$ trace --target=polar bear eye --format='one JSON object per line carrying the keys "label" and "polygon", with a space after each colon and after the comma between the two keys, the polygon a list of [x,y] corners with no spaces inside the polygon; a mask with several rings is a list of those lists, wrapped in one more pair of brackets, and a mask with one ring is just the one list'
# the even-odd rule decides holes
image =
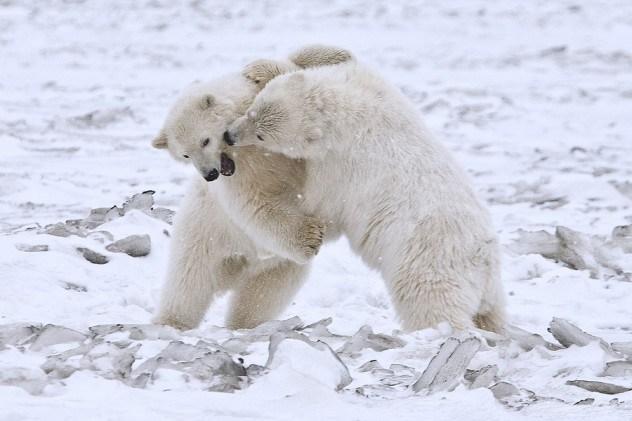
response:
{"label": "polar bear eye", "polygon": [[257,133],[256,137],[261,141],[263,141],[264,140],[261,135],[258,135]]}
{"label": "polar bear eye", "polygon": [[187,159],[189,158],[189,156],[185,154],[182,156]]}
{"label": "polar bear eye", "polygon": [[209,144],[210,140],[211,139],[208,138],[204,139],[202,143],[202,147],[206,147]]}

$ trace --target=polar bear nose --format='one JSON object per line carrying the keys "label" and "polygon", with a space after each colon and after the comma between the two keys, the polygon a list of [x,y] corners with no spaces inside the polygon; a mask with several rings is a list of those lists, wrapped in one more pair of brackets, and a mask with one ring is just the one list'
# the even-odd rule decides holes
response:
{"label": "polar bear nose", "polygon": [[204,179],[209,182],[212,181],[216,180],[219,176],[220,174],[218,170],[214,168],[205,175],[204,174]]}
{"label": "polar bear nose", "polygon": [[228,130],[226,130],[223,135],[223,139],[225,143],[231,146],[235,145],[235,141],[231,136]]}

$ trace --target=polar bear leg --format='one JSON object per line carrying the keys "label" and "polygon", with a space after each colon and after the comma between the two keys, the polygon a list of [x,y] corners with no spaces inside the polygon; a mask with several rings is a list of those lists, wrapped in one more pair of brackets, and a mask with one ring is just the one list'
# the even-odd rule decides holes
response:
{"label": "polar bear leg", "polygon": [[[181,329],[190,329],[198,326],[209,306],[214,295],[225,290],[232,283],[236,283],[246,265],[244,256],[216,256],[216,253],[211,253],[214,236],[220,236],[220,229],[230,223],[217,207],[206,189],[206,183],[196,182],[188,192],[174,222],[167,275],[161,296],[161,301],[156,315],[153,320],[155,323],[168,325]],[[220,241],[224,242],[228,240],[225,232]]]}
{"label": "polar bear leg", "polygon": [[233,329],[252,328],[264,322],[276,318],[287,306],[305,281],[309,270],[309,264],[300,265],[289,260],[271,259],[259,263],[258,267],[249,269],[249,273],[234,292],[226,322],[227,326]]}
{"label": "polar bear leg", "polygon": [[478,328],[502,334],[506,326],[506,307],[503,289],[498,280],[498,278],[491,278],[498,283],[493,284],[488,292],[483,298],[482,303],[474,319],[475,324]]}
{"label": "polar bear leg", "polygon": [[302,69],[338,64],[354,60],[353,56],[350,51],[344,49],[339,47],[323,45],[308,45],[296,51],[290,55],[289,60],[282,61],[278,60],[264,59],[257,60],[247,65],[242,72],[242,75],[257,85],[261,90],[271,80],[280,75]]}
{"label": "polar bear leg", "polygon": [[291,54],[289,58],[293,63],[302,68],[308,68],[329,65],[333,65],[343,63],[354,60],[353,56],[350,51],[339,47],[315,44],[303,47]]}
{"label": "polar bear leg", "polygon": [[452,327],[458,330],[464,330],[474,327],[473,318],[476,312],[477,301],[468,290],[457,282],[426,273],[422,275],[412,272],[400,274],[390,284],[391,295],[395,309],[400,319],[404,329],[410,331],[433,327],[442,322],[449,322]]}

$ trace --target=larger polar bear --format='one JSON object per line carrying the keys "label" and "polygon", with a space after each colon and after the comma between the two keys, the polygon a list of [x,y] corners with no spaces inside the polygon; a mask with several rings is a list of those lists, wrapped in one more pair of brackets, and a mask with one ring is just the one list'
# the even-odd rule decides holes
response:
{"label": "larger polar bear", "polygon": [[262,153],[257,147],[245,148],[237,154],[224,150],[223,134],[231,122],[243,114],[260,89],[258,83],[280,72],[309,66],[330,65],[352,59],[347,51],[334,47],[312,46],[301,49],[284,61],[259,61],[246,68],[244,72],[227,76],[208,83],[196,84],[184,92],[169,112],[163,127],[152,143],[157,149],[167,149],[175,159],[193,164],[201,175],[194,180],[178,212],[174,225],[168,269],[159,307],[154,322],[181,328],[194,328],[200,323],[214,296],[227,291],[234,291],[226,323],[233,328],[248,328],[273,318],[285,308],[306,277],[309,259],[315,255],[323,240],[323,223],[300,210],[302,189],[305,181],[305,163],[276,154]]}
{"label": "larger polar bear", "polygon": [[465,329],[477,325],[488,330],[500,332],[505,322],[504,296],[499,277],[499,260],[496,237],[485,209],[477,199],[466,176],[443,146],[434,140],[422,123],[411,103],[397,90],[356,62],[336,66],[305,70],[276,77],[261,91],[245,114],[231,125],[226,143],[238,145],[260,145],[272,152],[307,160],[307,172],[302,209],[326,221],[333,221],[349,238],[352,247],[370,267],[378,269],[384,278],[398,314],[405,329],[421,329],[447,320],[454,328]]}

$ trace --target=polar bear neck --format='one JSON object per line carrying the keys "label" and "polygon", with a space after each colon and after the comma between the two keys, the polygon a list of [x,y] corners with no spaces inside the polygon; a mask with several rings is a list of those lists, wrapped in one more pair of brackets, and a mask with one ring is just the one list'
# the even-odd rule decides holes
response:
{"label": "polar bear neck", "polygon": [[[434,143],[430,134],[421,121],[420,117],[408,99],[397,89],[363,67],[354,63],[343,67],[342,71],[335,66],[309,71],[313,76],[308,78],[304,103],[307,110],[304,125],[307,132],[319,130],[322,134],[322,140],[328,150],[346,153],[370,142],[380,143],[389,142],[388,149],[397,149],[399,144],[391,142],[401,132],[418,134],[424,140],[418,144],[427,147],[432,147]],[[349,139],[351,133],[353,141],[340,142],[339,139]],[[393,133],[392,137],[382,135],[389,132]],[[406,141],[406,148],[410,147],[411,143]]]}

